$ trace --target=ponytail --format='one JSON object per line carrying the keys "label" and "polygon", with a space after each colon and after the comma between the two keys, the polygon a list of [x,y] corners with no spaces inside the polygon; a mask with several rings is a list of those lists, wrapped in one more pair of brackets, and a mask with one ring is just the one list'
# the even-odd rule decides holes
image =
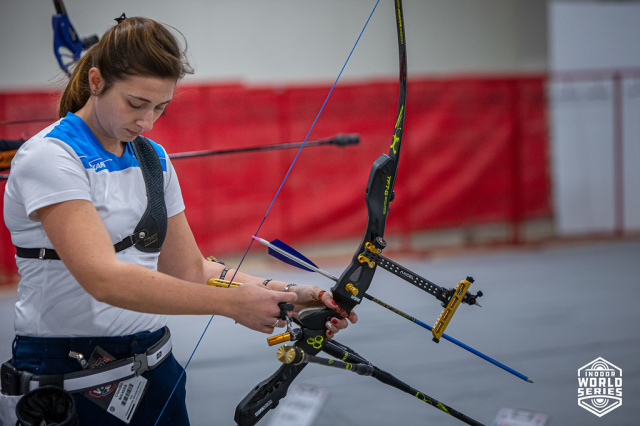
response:
{"label": "ponytail", "polygon": [[91,60],[91,49],[85,55],[78,60],[74,67],[74,69],[69,81],[61,97],[58,107],[58,112],[59,118],[63,118],[69,112],[75,113],[85,105],[90,96],[90,90],[88,78],[88,73],[92,65]]}

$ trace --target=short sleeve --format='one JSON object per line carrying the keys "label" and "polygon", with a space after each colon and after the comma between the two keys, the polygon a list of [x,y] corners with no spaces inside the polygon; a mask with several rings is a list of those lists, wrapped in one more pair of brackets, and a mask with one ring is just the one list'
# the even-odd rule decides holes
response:
{"label": "short sleeve", "polygon": [[177,174],[165,150],[166,167],[165,184],[165,201],[168,217],[171,217],[185,210],[185,205],[183,199]]}
{"label": "short sleeve", "polygon": [[12,164],[10,181],[12,186],[12,193],[18,203],[22,203],[30,220],[38,221],[36,210],[46,206],[65,201],[76,199],[91,200],[89,179],[81,161],[73,149],[63,142],[52,138],[45,138],[41,140],[33,140],[23,146],[16,155]]}

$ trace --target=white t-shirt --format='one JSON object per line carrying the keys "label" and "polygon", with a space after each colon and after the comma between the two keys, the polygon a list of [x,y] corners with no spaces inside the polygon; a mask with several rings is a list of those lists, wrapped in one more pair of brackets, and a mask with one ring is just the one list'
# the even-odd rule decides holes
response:
{"label": "white t-shirt", "polygon": [[[123,156],[119,157],[105,150],[81,118],[69,112],[66,117],[48,127],[23,144],[12,161],[11,173],[5,188],[4,201],[4,221],[11,233],[13,245],[25,248],[53,248],[36,214],[37,209],[60,202],[79,199],[92,201],[98,212],[114,244],[132,233],[147,207],[146,189],[139,165],[129,143]],[[46,337],[113,336],[125,335],[143,331],[154,331],[166,325],[166,316],[140,313],[115,307],[95,300],[73,277],[60,260],[25,259],[15,256],[21,278],[18,288],[18,300],[15,306],[15,329],[16,335]],[[183,211],[184,205],[177,176],[163,148],[152,141],[162,163],[167,211],[169,218]],[[159,253],[144,253],[132,246],[116,254],[121,261],[141,265],[156,271]],[[92,235],[74,235],[79,239],[91,239]]]}

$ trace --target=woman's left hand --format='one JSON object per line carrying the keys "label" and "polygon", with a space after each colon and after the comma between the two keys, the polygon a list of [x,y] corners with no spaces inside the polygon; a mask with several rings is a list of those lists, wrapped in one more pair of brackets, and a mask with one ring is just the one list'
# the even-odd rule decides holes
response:
{"label": "woman's left hand", "polygon": [[299,296],[294,306],[294,313],[298,313],[301,309],[324,306],[335,311],[339,314],[339,318],[333,318],[326,323],[327,330],[326,334],[328,338],[332,338],[337,333],[348,326],[348,322],[355,324],[358,318],[356,313],[352,311],[348,314],[341,308],[338,305],[332,297],[330,293],[323,290],[316,286],[290,286],[289,291],[294,292]]}

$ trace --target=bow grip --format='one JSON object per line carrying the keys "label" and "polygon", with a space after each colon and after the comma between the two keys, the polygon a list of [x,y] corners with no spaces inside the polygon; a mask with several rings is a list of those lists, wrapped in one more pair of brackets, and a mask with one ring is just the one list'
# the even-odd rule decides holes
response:
{"label": "bow grip", "polygon": [[[303,363],[298,365],[284,364],[270,377],[262,381],[249,392],[236,408],[234,419],[239,426],[251,426],[257,423],[271,409],[276,408],[280,400],[286,396],[289,386],[307,364]],[[302,337],[294,344],[308,354],[314,355],[321,351],[326,343],[326,322],[332,318],[339,316],[336,312],[327,308],[311,308],[300,311],[299,320],[302,325]]]}

